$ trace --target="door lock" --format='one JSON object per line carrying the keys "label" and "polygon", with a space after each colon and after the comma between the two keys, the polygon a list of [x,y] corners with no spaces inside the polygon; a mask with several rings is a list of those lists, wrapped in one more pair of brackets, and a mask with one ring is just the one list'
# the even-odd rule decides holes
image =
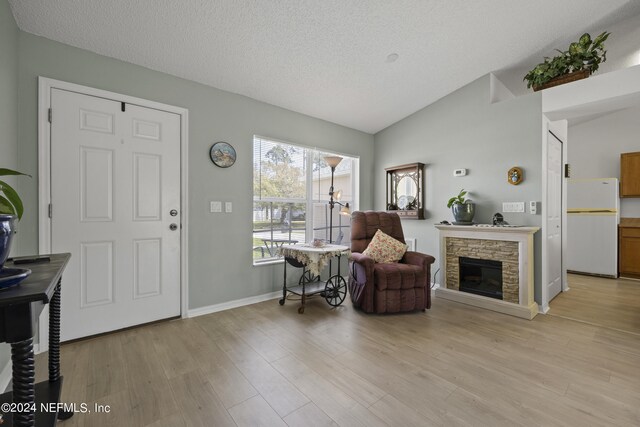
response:
{"label": "door lock", "polygon": [[170,214],[173,218],[174,217],[178,215],[178,211],[176,209],[172,209],[170,212]]}
{"label": "door lock", "polygon": [[177,224],[173,223],[171,225],[170,223],[170,227],[169,225],[170,230],[174,231],[177,230],[178,226]]}

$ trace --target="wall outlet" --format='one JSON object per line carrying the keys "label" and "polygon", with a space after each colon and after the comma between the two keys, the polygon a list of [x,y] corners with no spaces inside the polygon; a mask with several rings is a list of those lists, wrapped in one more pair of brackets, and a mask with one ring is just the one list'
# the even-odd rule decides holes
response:
{"label": "wall outlet", "polygon": [[524,213],[525,211],[525,203],[523,202],[503,202],[502,207],[502,211],[506,213]]}
{"label": "wall outlet", "polygon": [[456,177],[466,176],[467,172],[467,170],[465,169],[457,169],[453,171],[453,176]]}
{"label": "wall outlet", "polygon": [[218,213],[222,212],[222,202],[218,201],[211,201],[210,204],[210,212],[213,213]]}
{"label": "wall outlet", "polygon": [[227,213],[231,213],[232,211],[232,202],[225,202],[225,212]]}

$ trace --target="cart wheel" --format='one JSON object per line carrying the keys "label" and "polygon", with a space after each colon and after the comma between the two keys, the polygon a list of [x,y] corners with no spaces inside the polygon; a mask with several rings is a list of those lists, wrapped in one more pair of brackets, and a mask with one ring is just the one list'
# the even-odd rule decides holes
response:
{"label": "cart wheel", "polygon": [[285,304],[285,299],[283,298],[279,300],[279,303],[281,306]]}
{"label": "cart wheel", "polygon": [[304,309],[306,309],[302,306],[298,308],[298,312],[299,314],[303,314],[304,313]]}
{"label": "cart wheel", "polygon": [[328,304],[333,307],[337,307],[344,301],[346,297],[346,293],[347,285],[345,279],[341,276],[335,275],[330,278],[327,282],[325,287],[324,296]]}
{"label": "cart wheel", "polygon": [[315,276],[308,270],[306,270],[299,280],[299,285],[307,284],[313,282],[318,281],[320,280],[320,276]]}

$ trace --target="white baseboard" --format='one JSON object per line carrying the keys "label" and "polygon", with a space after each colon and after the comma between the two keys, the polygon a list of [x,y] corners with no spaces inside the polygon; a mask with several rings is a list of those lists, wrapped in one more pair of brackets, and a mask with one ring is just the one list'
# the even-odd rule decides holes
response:
{"label": "white baseboard", "polygon": [[240,299],[198,308],[188,310],[188,317],[195,317],[244,306],[278,298],[282,296],[282,291],[275,291],[269,293]]}
{"label": "white baseboard", "polygon": [[0,391],[6,391],[9,384],[12,378],[12,364],[11,360],[8,360],[7,362],[0,372]]}

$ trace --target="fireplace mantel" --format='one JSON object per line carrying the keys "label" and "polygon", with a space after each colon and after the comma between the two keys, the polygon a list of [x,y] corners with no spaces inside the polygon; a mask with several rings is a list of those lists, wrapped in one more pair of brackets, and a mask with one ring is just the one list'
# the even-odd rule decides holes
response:
{"label": "fireplace mantel", "polygon": [[[532,319],[539,312],[534,299],[534,262],[533,235],[540,229],[536,227],[499,227],[487,225],[461,226],[436,224],[440,234],[440,250],[444,282],[436,291],[436,296],[447,299],[528,319]],[[459,256],[468,256],[511,263],[513,272],[511,284],[507,281],[507,286],[511,286],[512,302],[487,297],[470,293],[459,291],[457,287],[459,270],[458,261]],[[515,267],[517,261],[517,275]],[[506,243],[500,246],[500,242]]]}

